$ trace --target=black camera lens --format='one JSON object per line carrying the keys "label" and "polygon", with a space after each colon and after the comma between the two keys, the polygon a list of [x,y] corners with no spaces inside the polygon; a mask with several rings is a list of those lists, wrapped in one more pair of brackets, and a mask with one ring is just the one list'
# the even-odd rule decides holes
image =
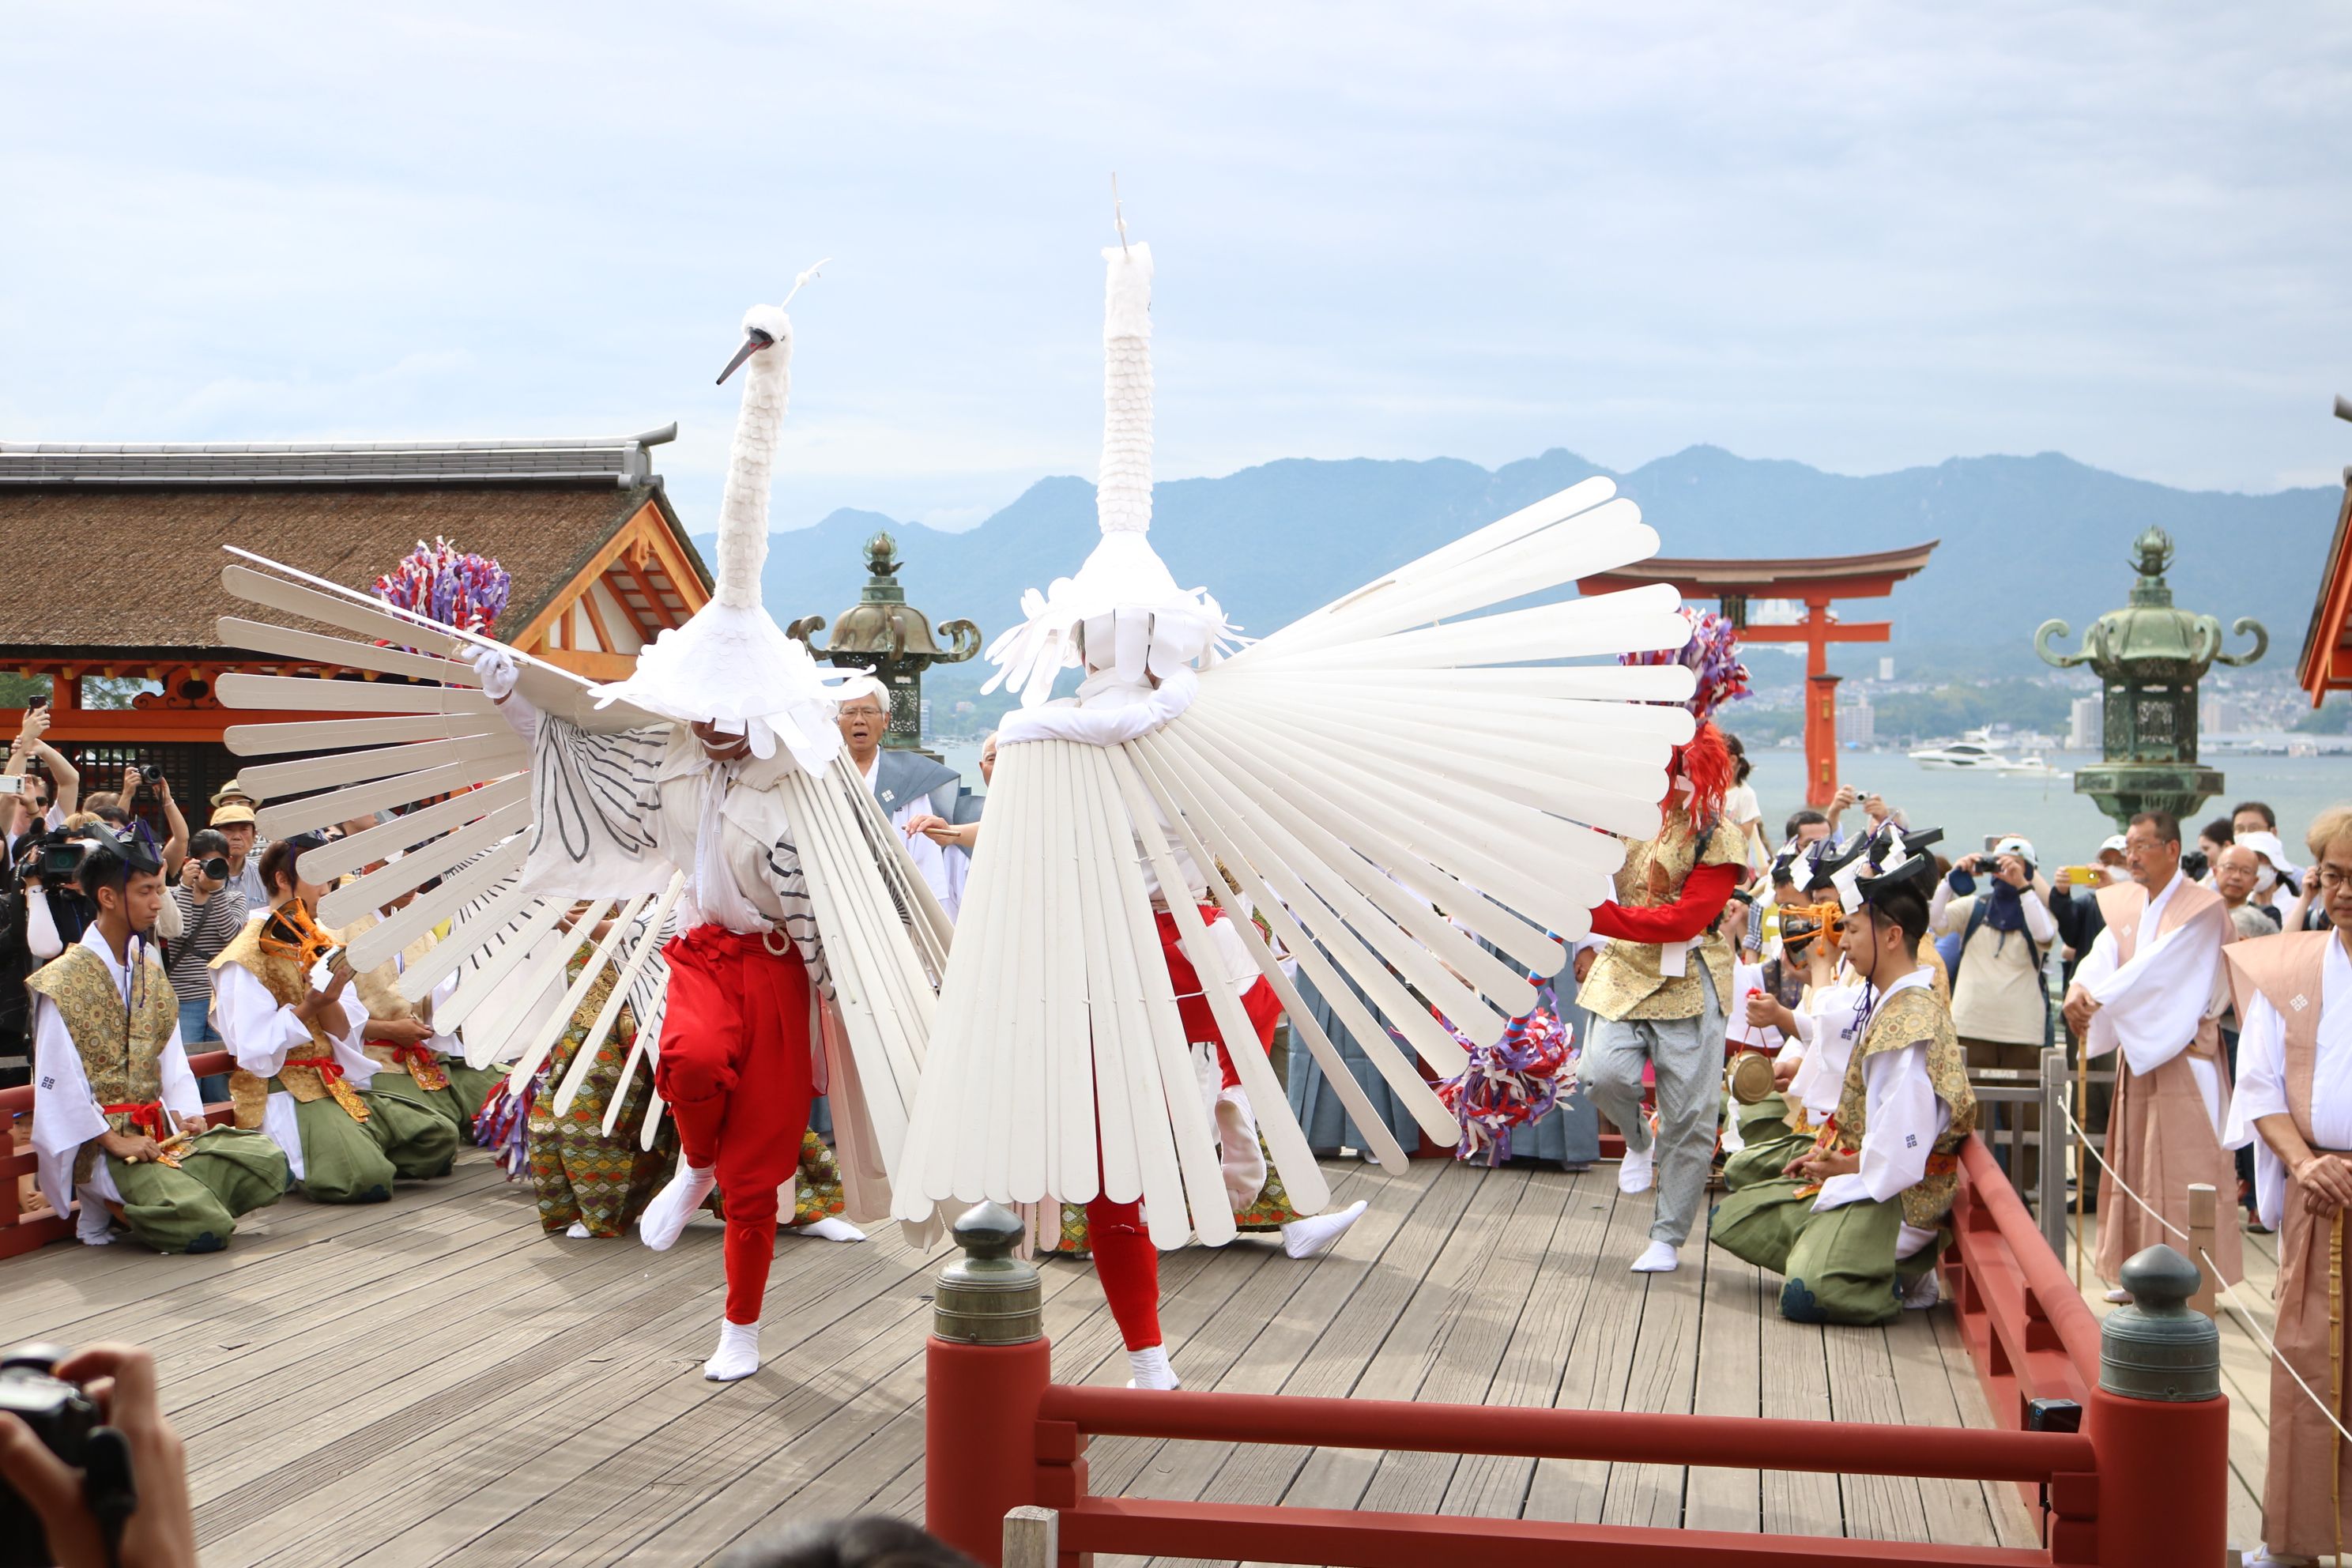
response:
{"label": "black camera lens", "polygon": [[206,858],[202,864],[203,874],[213,881],[226,881],[230,876],[229,863],[226,858],[216,856]]}

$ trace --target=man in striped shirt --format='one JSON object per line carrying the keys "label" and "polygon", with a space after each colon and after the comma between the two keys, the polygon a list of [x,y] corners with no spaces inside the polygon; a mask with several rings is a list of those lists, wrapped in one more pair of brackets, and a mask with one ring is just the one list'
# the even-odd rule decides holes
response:
{"label": "man in striped shirt", "polygon": [[[170,890],[180,917],[180,932],[171,944],[168,973],[178,1002],[182,1039],[190,1055],[223,1039],[211,1023],[212,961],[245,926],[250,910],[245,894],[220,874],[226,868],[229,846],[224,834],[207,827],[193,835],[178,884]],[[199,1079],[199,1091],[206,1102],[225,1100],[228,1094],[226,1073]]]}

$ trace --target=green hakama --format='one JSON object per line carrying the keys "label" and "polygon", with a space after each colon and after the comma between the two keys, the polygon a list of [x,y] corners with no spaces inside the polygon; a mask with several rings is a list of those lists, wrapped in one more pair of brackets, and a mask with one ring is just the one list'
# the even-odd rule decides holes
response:
{"label": "green hakama", "polygon": [[[299,1182],[304,1196],[324,1203],[370,1203],[389,1201],[396,1168],[367,1125],[354,1120],[337,1100],[326,1098],[294,1105],[301,1142],[304,1171]],[[279,1079],[269,1080],[273,1091],[283,1087]]]}
{"label": "green hakama", "polygon": [[404,1070],[379,1070],[361,1097],[372,1111],[365,1127],[401,1179],[430,1179],[446,1175],[452,1170],[460,1131],[448,1091],[425,1091]]}
{"label": "green hakama", "polygon": [[1855,1202],[1820,1214],[1812,1211],[1819,1185],[1786,1177],[1756,1184],[1731,1194],[1716,1208],[1708,1239],[1742,1258],[1785,1278],[1779,1304],[1782,1316],[1795,1321],[1869,1326],[1890,1322],[1901,1311],[1901,1291],[1932,1266],[1940,1248],[1931,1245],[1900,1262],[1894,1256],[1905,1218],[1902,1199]]}
{"label": "green hakama", "polygon": [[163,1253],[217,1251],[227,1244],[238,1215],[276,1203],[289,1184],[286,1155],[263,1133],[217,1128],[205,1131],[181,1157],[180,1167],[152,1162],[132,1163],[107,1154],[107,1170],[121,1199],[121,1218],[137,1239]]}

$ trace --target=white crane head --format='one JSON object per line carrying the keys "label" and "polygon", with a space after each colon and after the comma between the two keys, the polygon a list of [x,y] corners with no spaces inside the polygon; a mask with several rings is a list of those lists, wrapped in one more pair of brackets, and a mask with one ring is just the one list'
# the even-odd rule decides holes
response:
{"label": "white crane head", "polygon": [[747,361],[781,345],[784,352],[767,363],[787,363],[791,356],[791,321],[784,310],[805,284],[820,275],[820,269],[831,258],[824,258],[798,274],[791,292],[780,305],[755,305],[747,311],[741,323],[745,340],[717,379],[721,385]]}

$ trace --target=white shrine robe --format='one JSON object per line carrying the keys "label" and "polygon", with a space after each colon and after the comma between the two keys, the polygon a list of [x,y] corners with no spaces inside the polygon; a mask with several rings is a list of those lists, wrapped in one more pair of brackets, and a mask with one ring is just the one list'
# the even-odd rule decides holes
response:
{"label": "white shrine robe", "polygon": [[[80,1147],[109,1130],[94,1097],[80,1054],[60,1012],[50,999],[35,994],[33,1001],[35,1105],[31,1136],[39,1186],[57,1214],[66,1214],[75,1194],[74,1168]],[[204,1106],[176,1023],[159,1059],[161,1100],[175,1118],[201,1118]],[[107,941],[93,923],[79,941],[100,958],[128,1006],[132,967],[117,962]],[[105,1159],[95,1160],[89,1186],[92,1195],[118,1204],[122,1201]],[[131,949],[133,959],[143,959],[144,944],[134,939]]]}
{"label": "white shrine robe", "polygon": [[[1916,1043],[1875,1054],[1864,1064],[1866,1121],[1858,1171],[1827,1178],[1811,1208],[1822,1214],[1856,1202],[1891,1202],[1926,1177],[1929,1157],[1950,1121],[1950,1110],[1937,1094],[1927,1067],[1927,1046]],[[1896,1258],[1907,1258],[1935,1241],[1937,1233],[1904,1224],[1897,1234]],[[1877,996],[1878,1003],[1914,986],[1933,986],[1931,972],[1919,968],[1900,978]],[[1853,1043],[1843,1048],[1850,1062]]]}
{"label": "white shrine robe", "polygon": [[[238,1067],[265,1080],[279,1073],[291,1052],[312,1047],[310,1032],[291,1005],[281,1005],[258,977],[237,963],[225,963],[211,972],[214,979],[213,1020]],[[354,1090],[365,1091],[380,1068],[362,1048],[366,1015],[354,984],[346,986],[339,1002],[344,1029],[328,1036],[333,1057]],[[294,1179],[305,1178],[305,1163],[294,1096],[283,1089],[268,1093],[262,1129],[286,1155]],[[326,963],[321,960],[310,977],[314,989],[330,984]]]}

